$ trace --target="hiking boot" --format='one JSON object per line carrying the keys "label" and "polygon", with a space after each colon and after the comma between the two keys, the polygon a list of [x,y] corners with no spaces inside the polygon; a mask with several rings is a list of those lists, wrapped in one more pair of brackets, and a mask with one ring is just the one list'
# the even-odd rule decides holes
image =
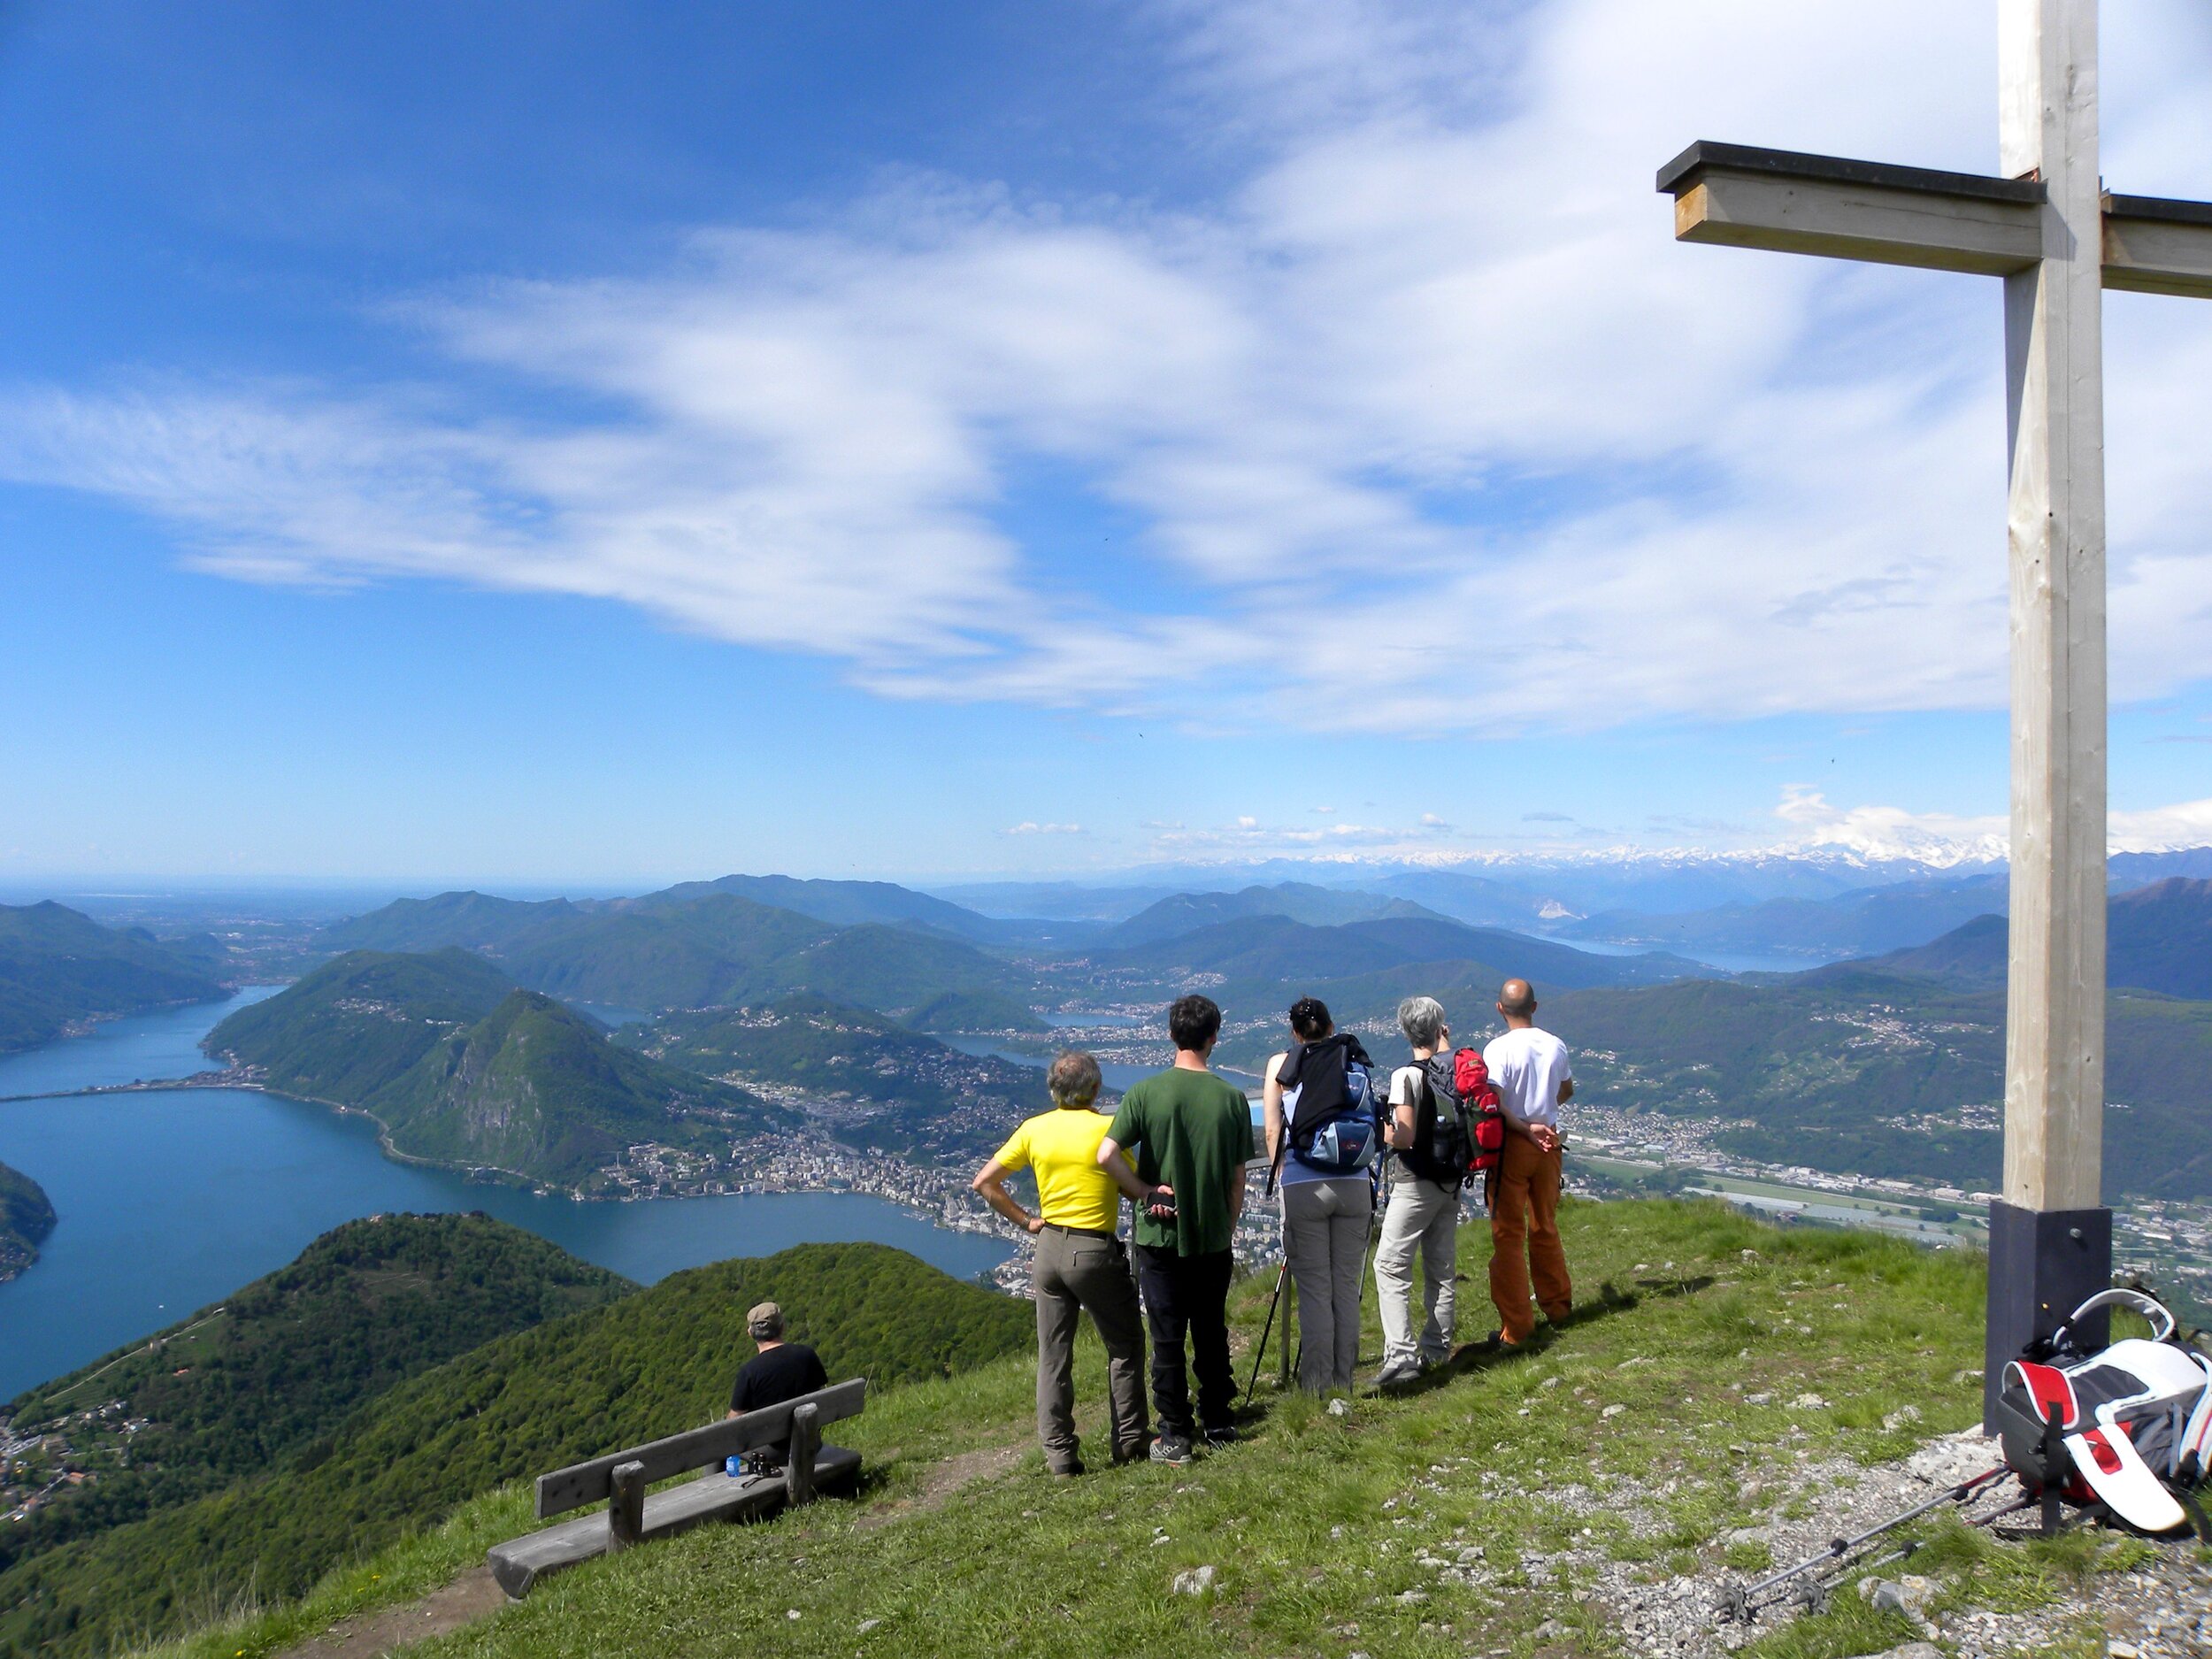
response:
{"label": "hiking boot", "polygon": [[1239,1439],[1238,1430],[1233,1425],[1225,1425],[1221,1427],[1206,1429],[1203,1433],[1204,1443],[1210,1448],[1218,1448],[1234,1444]]}
{"label": "hiking boot", "polygon": [[1055,1479],[1070,1479],[1084,1476],[1088,1471],[1079,1458],[1066,1463],[1049,1467],[1048,1473]]}
{"label": "hiking boot", "polygon": [[1374,1385],[1379,1389],[1386,1389],[1402,1386],[1417,1379],[1422,1372],[1418,1360],[1409,1356],[1386,1364],[1377,1374]]}
{"label": "hiking boot", "polygon": [[1194,1450],[1191,1441],[1184,1437],[1164,1434],[1154,1440],[1148,1454],[1150,1461],[1179,1468],[1187,1467],[1194,1461]]}

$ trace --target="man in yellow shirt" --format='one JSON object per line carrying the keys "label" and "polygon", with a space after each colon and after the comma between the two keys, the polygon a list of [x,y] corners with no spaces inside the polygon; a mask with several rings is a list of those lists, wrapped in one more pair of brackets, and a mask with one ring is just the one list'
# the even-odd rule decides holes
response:
{"label": "man in yellow shirt", "polygon": [[[1037,1426],[1049,1471],[1059,1477],[1083,1474],[1073,1419],[1073,1346],[1080,1313],[1087,1310],[1107,1351],[1114,1462],[1145,1458],[1149,1435],[1141,1380],[1144,1350],[1141,1314],[1127,1255],[1116,1233],[1120,1192],[1097,1156],[1111,1120],[1093,1109],[1102,1081],[1096,1060],[1087,1053],[1066,1052],[1056,1057],[1047,1076],[1055,1109],[1026,1119],[976,1177],[972,1187],[995,1211],[1035,1237],[1033,1274],[1039,1343]],[[1004,1186],[1008,1177],[1025,1167],[1033,1169],[1039,1194],[1038,1215],[1027,1214]]]}

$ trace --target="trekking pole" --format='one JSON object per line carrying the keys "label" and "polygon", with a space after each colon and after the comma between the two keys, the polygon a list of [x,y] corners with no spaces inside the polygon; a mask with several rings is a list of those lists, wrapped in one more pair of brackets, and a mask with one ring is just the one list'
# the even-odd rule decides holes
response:
{"label": "trekking pole", "polygon": [[1958,1505],[1971,1502],[1991,1483],[2008,1471],[2001,1463],[1947,1489],[1938,1495],[1888,1518],[1855,1535],[1834,1539],[1821,1553],[1795,1565],[1772,1573],[1751,1586],[1732,1587],[1726,1597],[1726,1616],[1737,1618],[1747,1617],[1766,1594],[1791,1579],[1842,1562],[1851,1552],[1880,1535],[1947,1504]]}
{"label": "trekking pole", "polygon": [[1286,1259],[1279,1274],[1260,1340],[1256,1352],[1251,1373],[1244,1394],[1247,1400],[1250,1399],[1256,1387],[1257,1376],[1271,1329],[1278,1305],[1281,1298],[1288,1272]]}

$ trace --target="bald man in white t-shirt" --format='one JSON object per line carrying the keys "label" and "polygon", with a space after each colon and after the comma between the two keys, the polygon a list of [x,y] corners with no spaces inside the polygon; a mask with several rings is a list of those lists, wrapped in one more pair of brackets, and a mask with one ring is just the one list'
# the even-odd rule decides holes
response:
{"label": "bald man in white t-shirt", "polygon": [[1563,1323],[1571,1310],[1571,1286],[1557,1224],[1563,1161],[1558,1124],[1559,1109],[1574,1094],[1571,1064],[1564,1042],[1533,1025],[1538,1004],[1529,982],[1516,978],[1504,983],[1497,1007],[1509,1029],[1485,1048],[1484,1060],[1499,1094],[1508,1128],[1491,1216],[1494,1250],[1490,1269],[1491,1294],[1502,1323],[1495,1340],[1509,1346],[1527,1342],[1535,1330],[1530,1294],[1554,1325]]}

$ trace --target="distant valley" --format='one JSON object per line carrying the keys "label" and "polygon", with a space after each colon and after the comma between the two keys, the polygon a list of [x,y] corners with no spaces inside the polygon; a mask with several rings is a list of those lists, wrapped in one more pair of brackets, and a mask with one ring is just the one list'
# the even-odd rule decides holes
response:
{"label": "distant valley", "polygon": [[[405,1018],[362,1010],[384,995],[309,979],[217,1032],[273,1086],[374,1110],[399,1150],[588,1186],[584,1166],[626,1139],[708,1157],[747,1134],[806,1125],[809,1137],[949,1169],[984,1154],[1041,1096],[1035,1068],[954,1050],[917,1029],[987,1030],[1042,1057],[1045,1011],[1101,1010],[1136,1024],[1104,1045],[1117,1059],[1166,1058],[1160,1010],[1175,994],[1202,987],[1225,1009],[1222,1062],[1252,1071],[1280,1043],[1282,1011],[1297,995],[1316,994],[1386,1054],[1400,998],[1419,991],[1443,999],[1463,1041],[1491,1028],[1496,986],[1510,973],[1535,981],[1550,1022],[1589,1056],[1588,1110],[1698,1125],[1701,1142],[1733,1156],[1859,1174],[1993,1181],[2001,1095],[2004,920],[1981,914],[1921,942],[1793,975],[1732,979],[1667,951],[1600,956],[1554,938],[1458,921],[1410,896],[1293,884],[1159,895],[1116,922],[1087,921],[1087,941],[1044,951],[946,914],[959,908],[883,884],[726,878],[622,901],[524,902],[466,893],[396,903],[328,930],[326,943],[402,949],[342,957],[318,974],[428,976]],[[2211,1060],[2212,882],[2173,876],[2113,899],[2110,1179],[2123,1190],[2172,1197],[2212,1194],[2212,1162],[2161,1148],[2206,1144],[2207,1109],[2188,1084]],[[1852,927],[1878,942],[1946,920],[2002,891],[1991,876],[1977,875],[1818,897],[1770,897],[1729,912]],[[519,1016],[561,1024],[549,995],[646,1010],[611,1049],[658,1071],[604,1094],[551,1082],[551,1074],[605,1064],[580,1017],[567,1017],[572,1053],[541,1037],[518,1045],[507,1029]],[[499,1051],[534,1055],[541,1120],[519,1130],[494,1100]],[[519,979],[542,999],[491,1018]],[[291,1010],[311,1006],[326,1027],[310,1041]],[[1450,883],[1419,878],[1430,897],[1453,901]],[[806,902],[812,916],[762,902],[761,895]]]}

